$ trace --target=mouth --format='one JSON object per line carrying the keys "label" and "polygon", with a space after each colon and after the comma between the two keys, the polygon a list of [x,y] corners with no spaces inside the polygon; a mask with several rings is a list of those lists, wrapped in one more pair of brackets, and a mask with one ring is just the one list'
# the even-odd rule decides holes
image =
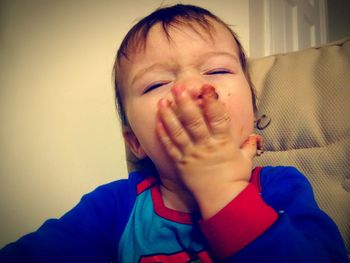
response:
{"label": "mouth", "polygon": [[202,99],[205,97],[206,98],[214,98],[216,100],[220,99],[218,94],[213,86],[208,84],[206,84],[201,88],[201,92],[199,96],[198,97]]}
{"label": "mouth", "polygon": [[[219,94],[218,94],[213,86],[209,84],[204,84],[201,89],[199,94],[197,95],[193,95],[192,99],[196,101],[196,102],[199,107],[202,107],[204,98],[209,99],[213,99],[218,100],[219,98]],[[174,100],[169,100],[169,106],[173,109],[176,114],[177,112],[177,106]]]}

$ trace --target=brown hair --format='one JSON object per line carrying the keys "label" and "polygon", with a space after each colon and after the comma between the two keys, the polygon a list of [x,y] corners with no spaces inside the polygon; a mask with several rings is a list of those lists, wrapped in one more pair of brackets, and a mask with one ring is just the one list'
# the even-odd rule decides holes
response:
{"label": "brown hair", "polygon": [[169,33],[169,27],[175,27],[179,25],[185,25],[189,26],[198,33],[193,26],[193,23],[197,24],[210,33],[212,26],[211,22],[209,18],[225,26],[231,33],[238,46],[240,62],[252,92],[252,101],[255,114],[257,112],[255,92],[249,75],[246,56],[243,48],[235,32],[225,23],[219,18],[207,10],[196,6],[190,5],[177,4],[169,7],[164,7],[157,10],[142,19],[132,27],[123,40],[118,51],[113,69],[113,76],[114,80],[116,101],[117,107],[122,124],[122,126],[128,126],[128,121],[125,112],[121,93],[122,89],[118,80],[118,73],[120,65],[120,62],[123,57],[127,59],[131,54],[145,48],[149,31],[156,23],[161,23],[165,34],[169,40],[171,39]]}

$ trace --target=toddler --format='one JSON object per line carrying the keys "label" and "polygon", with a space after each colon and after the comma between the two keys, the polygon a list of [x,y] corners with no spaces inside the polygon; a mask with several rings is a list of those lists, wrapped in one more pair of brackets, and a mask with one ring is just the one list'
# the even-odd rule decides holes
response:
{"label": "toddler", "polygon": [[256,110],[254,91],[248,73],[246,60],[242,47],[235,34],[223,21],[205,9],[189,5],[176,5],[157,10],[137,23],[125,37],[118,52],[114,68],[116,94],[125,140],[130,150],[141,162],[139,169],[131,173],[128,179],[114,182],[100,187],[83,197],[80,203],[61,218],[48,220],[40,229],[5,247],[0,253],[0,262],[274,262],[348,262],[345,247],[336,225],[316,204],[310,184],[305,177],[292,167],[253,167],[253,158],[261,153],[262,138],[252,133]]}

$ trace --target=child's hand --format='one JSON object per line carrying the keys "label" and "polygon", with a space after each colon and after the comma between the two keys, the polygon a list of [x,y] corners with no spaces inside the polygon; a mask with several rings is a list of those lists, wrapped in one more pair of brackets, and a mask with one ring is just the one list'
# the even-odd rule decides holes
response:
{"label": "child's hand", "polygon": [[225,105],[217,100],[217,95],[213,87],[205,84],[202,89],[201,107],[196,100],[192,99],[188,92],[182,86],[175,86],[172,91],[176,102],[176,113],[168,101],[163,99],[159,103],[159,120],[157,126],[157,132],[167,152],[175,163],[184,184],[194,196],[199,206],[203,218],[207,218],[213,215],[226,205],[246,187],[250,178],[252,167],[252,161],[256,153],[257,145],[262,139],[257,135],[248,136],[250,137],[240,146],[239,127],[234,127],[231,131],[231,121]]}

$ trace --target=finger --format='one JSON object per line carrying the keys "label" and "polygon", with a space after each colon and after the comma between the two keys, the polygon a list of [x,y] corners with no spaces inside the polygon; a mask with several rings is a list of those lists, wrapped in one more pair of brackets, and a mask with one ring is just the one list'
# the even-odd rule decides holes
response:
{"label": "finger", "polygon": [[256,156],[261,156],[264,152],[264,147],[263,149],[264,142],[263,137],[259,135],[257,135],[257,147]]}
{"label": "finger", "polygon": [[196,142],[200,142],[205,141],[209,138],[210,134],[207,126],[202,112],[200,108],[193,98],[192,99],[190,95],[181,85],[175,85],[172,90],[177,106],[177,111],[179,115],[179,118],[184,127],[195,143]]}
{"label": "finger", "polygon": [[159,117],[161,122],[164,127],[168,137],[169,137],[176,146],[180,148],[179,150],[182,151],[189,145],[191,144],[191,140],[189,136],[172,108],[167,100],[162,99],[159,103]]}
{"label": "finger", "polygon": [[225,136],[229,135],[230,129],[230,117],[225,105],[218,100],[218,95],[215,91],[214,87],[210,85],[204,85],[202,89],[202,98],[203,100],[202,105],[206,119],[207,119],[207,123],[212,134],[217,137],[221,136]]}
{"label": "finger", "polygon": [[245,156],[246,156],[250,159],[252,159],[256,156],[260,156],[263,152],[262,148],[263,140],[261,136],[256,134],[251,134],[253,135],[249,135],[249,136],[245,142],[241,145],[241,150]]}
{"label": "finger", "polygon": [[166,131],[165,127],[163,126],[162,122],[159,121],[157,124],[156,129],[158,136],[161,142],[167,153],[173,160],[178,162],[181,161],[182,157],[182,154],[178,148],[174,144]]}

